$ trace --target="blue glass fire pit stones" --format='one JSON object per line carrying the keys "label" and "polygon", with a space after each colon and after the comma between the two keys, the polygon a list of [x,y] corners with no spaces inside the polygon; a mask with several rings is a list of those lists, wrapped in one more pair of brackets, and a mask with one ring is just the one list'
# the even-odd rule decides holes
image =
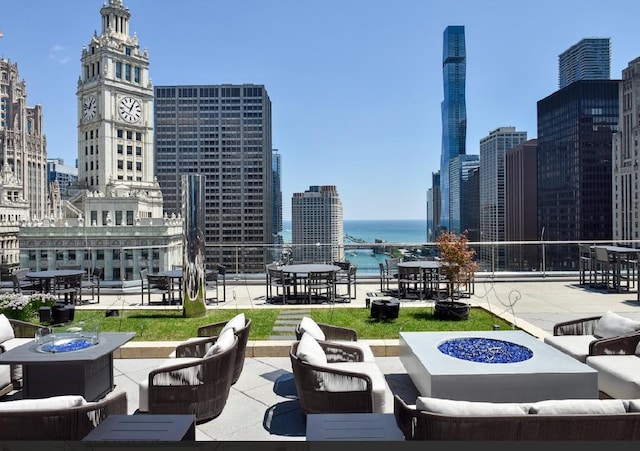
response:
{"label": "blue glass fire pit stones", "polygon": [[472,338],[458,338],[445,341],[438,346],[438,350],[445,354],[459,359],[482,363],[514,363],[524,361],[533,357],[533,352],[527,347],[510,342],[502,340],[487,338]]}

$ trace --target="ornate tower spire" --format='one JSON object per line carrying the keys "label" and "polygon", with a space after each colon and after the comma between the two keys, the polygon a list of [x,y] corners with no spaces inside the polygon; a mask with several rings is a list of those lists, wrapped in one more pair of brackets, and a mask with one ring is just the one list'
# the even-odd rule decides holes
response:
{"label": "ornate tower spire", "polygon": [[109,0],[109,4],[104,4],[100,11],[102,18],[102,35],[120,35],[123,37],[129,37],[129,24],[130,14],[129,9],[124,7],[121,0]]}

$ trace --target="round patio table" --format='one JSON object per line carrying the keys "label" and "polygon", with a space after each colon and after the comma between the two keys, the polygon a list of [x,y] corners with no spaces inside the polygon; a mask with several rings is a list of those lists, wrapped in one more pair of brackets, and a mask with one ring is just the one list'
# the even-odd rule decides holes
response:
{"label": "round patio table", "polygon": [[298,289],[298,285],[301,285],[302,290],[300,294],[304,300],[308,295],[306,292],[306,281],[308,273],[313,272],[321,272],[330,271],[337,273],[341,268],[338,266],[330,264],[312,263],[308,264],[296,264],[284,265],[278,268],[288,274],[294,279],[294,292],[293,296],[297,298],[299,296]]}
{"label": "round patio table", "polygon": [[81,275],[85,274],[85,270],[65,269],[60,269],[54,270],[35,271],[24,274],[26,278],[39,280],[41,287],[42,285],[44,293],[50,293],[53,279],[54,281],[56,277],[69,277]]}

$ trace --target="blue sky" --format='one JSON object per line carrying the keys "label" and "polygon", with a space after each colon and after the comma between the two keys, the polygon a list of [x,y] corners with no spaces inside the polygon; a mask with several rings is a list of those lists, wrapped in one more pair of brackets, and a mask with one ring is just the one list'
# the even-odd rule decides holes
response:
{"label": "blue sky", "polygon": [[[558,55],[584,37],[610,37],[612,50],[611,78],[619,78],[628,62],[640,56],[640,3],[636,0],[614,0],[607,2],[588,0],[540,0],[533,2],[459,0],[455,2],[420,0],[233,0],[123,0],[132,13],[130,30],[138,35],[141,47],[149,49],[151,78],[155,86],[181,84],[264,83],[272,101],[273,146],[282,153],[284,220],[290,219],[291,193],[305,191],[311,185],[336,184],[343,203],[345,219],[424,219],[426,215],[426,192],[431,184],[431,174],[439,168],[441,142],[442,60],[442,33],[448,25],[465,25],[467,54],[467,154],[479,154],[479,140],[500,126],[513,126],[536,138],[536,102],[558,90]],[[27,82],[28,105],[43,104],[48,157],[62,157],[72,166],[77,156],[76,124],[77,120],[76,86],[80,71],[81,49],[101,26],[99,10],[104,0],[65,0],[61,2],[38,0],[33,2],[5,1],[0,8],[0,56],[18,64],[20,77]]]}

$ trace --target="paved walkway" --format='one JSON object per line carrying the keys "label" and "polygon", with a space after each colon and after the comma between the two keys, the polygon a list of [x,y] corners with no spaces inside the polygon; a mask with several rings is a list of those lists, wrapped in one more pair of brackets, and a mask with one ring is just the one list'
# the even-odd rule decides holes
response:
{"label": "paved walkway", "polygon": [[[219,417],[197,427],[197,440],[305,440],[305,422],[296,399],[289,358],[282,350],[287,350],[292,337],[292,324],[311,308],[365,307],[368,294],[379,290],[378,280],[358,281],[356,300],[345,304],[303,306],[271,304],[264,298],[265,288],[263,284],[227,284],[227,302],[210,306],[211,309],[245,309],[276,308],[281,309],[277,330],[272,340],[254,350],[262,355],[247,358],[242,375],[233,387],[225,408]],[[505,318],[539,338],[551,333],[554,323],[570,319],[600,314],[610,310],[640,321],[640,304],[635,291],[623,293],[608,292],[578,285],[577,274],[575,279],[503,280],[479,277],[469,302]],[[127,391],[130,414],[134,413],[138,404],[138,384],[163,358],[121,358],[115,360],[116,373],[115,377],[116,389]],[[376,360],[394,393],[409,401],[414,400],[418,393],[397,356],[392,355],[382,356],[377,355]],[[103,294],[100,304],[81,307],[107,309],[113,308],[141,309],[138,290],[132,289],[129,294]],[[401,306],[431,307],[432,303],[421,301],[406,301]],[[176,343],[149,345],[149,351],[159,348],[165,352]],[[394,349],[392,342],[387,348],[387,353]]]}

